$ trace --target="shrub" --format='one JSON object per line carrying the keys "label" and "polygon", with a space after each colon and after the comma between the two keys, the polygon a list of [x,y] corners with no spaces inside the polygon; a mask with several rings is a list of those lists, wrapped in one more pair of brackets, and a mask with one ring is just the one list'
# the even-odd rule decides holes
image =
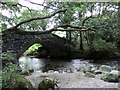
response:
{"label": "shrub", "polygon": [[90,45],[90,49],[89,52],[88,51],[86,56],[87,58],[98,59],[102,59],[115,58],[116,56],[116,51],[117,49],[115,45],[109,42],[107,42],[104,40],[101,40],[97,41],[92,41],[94,42]]}
{"label": "shrub", "polygon": [[15,59],[13,54],[8,52],[4,52],[2,53],[1,54],[0,59],[2,62],[2,66],[5,66],[7,63],[12,62],[10,63],[15,63],[16,61],[16,59]]}
{"label": "shrub", "polygon": [[104,40],[100,40],[98,41],[94,41],[92,44],[92,49],[96,51],[111,51],[112,49],[112,51],[116,49],[116,48],[115,44],[109,43],[111,42],[107,42]]}
{"label": "shrub", "polygon": [[18,70],[18,65],[10,63],[8,63],[7,62],[6,67],[3,68],[2,73],[2,88],[31,88],[29,89],[33,90],[32,84],[26,79],[21,75],[20,76],[20,72]]}
{"label": "shrub", "polygon": [[11,88],[14,83],[15,83],[13,79],[15,75],[19,75],[18,71],[17,73],[18,69],[18,66],[14,64],[11,63],[7,63],[5,67],[3,68],[2,73],[2,87],[5,88]]}

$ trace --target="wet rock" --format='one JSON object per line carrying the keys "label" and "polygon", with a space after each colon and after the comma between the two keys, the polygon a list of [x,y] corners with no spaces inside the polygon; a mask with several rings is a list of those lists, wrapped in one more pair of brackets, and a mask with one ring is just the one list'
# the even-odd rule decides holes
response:
{"label": "wet rock", "polygon": [[48,73],[54,73],[54,70],[49,70]]}
{"label": "wet rock", "polygon": [[99,70],[95,70],[94,73],[95,74],[101,74],[103,73]]}
{"label": "wet rock", "polygon": [[101,77],[102,80],[109,82],[119,82],[119,77],[118,76],[113,74],[107,73],[108,74],[103,74]]}
{"label": "wet rock", "polygon": [[93,67],[92,69],[91,67],[91,73],[94,73],[97,69]]}
{"label": "wet rock", "polygon": [[60,73],[58,71],[54,71],[54,73]]}
{"label": "wet rock", "polygon": [[86,73],[84,72],[90,72],[91,71],[91,67],[82,66],[78,68],[77,67],[77,71],[82,72]]}
{"label": "wet rock", "polygon": [[70,68],[66,68],[62,70],[64,71],[63,72],[69,73],[73,73],[73,70]]}
{"label": "wet rock", "polygon": [[109,73],[115,75],[116,75],[120,77],[120,71],[116,70],[113,70]]}
{"label": "wet rock", "polygon": [[90,77],[95,78],[95,75],[93,73],[87,72],[85,74],[86,77]]}
{"label": "wet rock", "polygon": [[22,71],[21,74],[24,75],[30,75],[35,71],[32,69],[30,70]]}
{"label": "wet rock", "polygon": [[101,65],[103,66],[100,66],[99,70],[103,73],[108,73],[112,71],[110,70],[112,70],[110,66],[105,65]]}
{"label": "wet rock", "polygon": [[39,90],[47,90],[51,89],[52,90],[56,88],[57,86],[58,88],[57,82],[58,84],[57,80],[52,78],[47,77],[45,78],[44,79],[40,81],[39,86],[38,85]]}

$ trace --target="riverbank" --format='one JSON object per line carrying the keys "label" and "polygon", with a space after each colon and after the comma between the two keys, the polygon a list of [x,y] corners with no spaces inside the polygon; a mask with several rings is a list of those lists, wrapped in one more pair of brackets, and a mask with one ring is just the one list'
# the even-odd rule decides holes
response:
{"label": "riverbank", "polygon": [[30,80],[30,81],[35,89],[36,88],[37,88],[39,83],[43,78],[48,77],[55,79],[57,79],[59,83],[58,84],[59,88],[118,88],[118,83],[114,83],[106,82],[100,79],[100,75],[101,77],[100,73],[99,75],[95,75],[95,78],[87,77],[84,76],[84,73],[47,73],[36,72],[32,73],[32,75],[28,76],[25,77],[29,80]]}

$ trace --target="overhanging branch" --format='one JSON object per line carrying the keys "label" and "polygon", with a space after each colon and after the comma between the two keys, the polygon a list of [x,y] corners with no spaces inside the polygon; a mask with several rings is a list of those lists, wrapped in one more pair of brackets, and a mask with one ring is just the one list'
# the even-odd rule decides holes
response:
{"label": "overhanging branch", "polygon": [[[53,31],[87,31],[92,29],[90,28],[96,28],[94,26],[88,27],[87,28],[82,26],[80,27],[68,25],[60,25],[58,26],[57,26],[51,29],[42,31],[26,31],[18,29],[11,30],[13,31],[13,32],[18,34],[25,35],[33,35],[46,34],[51,33]],[[70,29],[66,29],[64,30],[65,29],[60,29],[58,28],[63,28],[64,27],[70,27]],[[9,30],[11,32],[10,28],[7,33],[6,31],[5,33],[7,34],[8,33],[9,35]],[[93,29],[92,31],[94,31]]]}
{"label": "overhanging branch", "polygon": [[[28,8],[26,9],[30,10],[29,7],[23,5],[19,3],[14,3],[16,4],[11,4],[11,6],[16,7],[18,6],[16,5],[23,7]],[[1,2],[0,0],[0,4],[5,5],[9,5],[9,4],[5,2]]]}
{"label": "overhanging branch", "polygon": [[53,16],[55,16],[57,13],[64,12],[68,9],[63,9],[65,10],[61,10],[57,11],[50,15],[43,17],[32,18],[25,21],[23,21],[19,23],[15,26],[12,28],[16,28],[25,23],[30,22],[34,20],[41,20],[45,19],[50,18]]}

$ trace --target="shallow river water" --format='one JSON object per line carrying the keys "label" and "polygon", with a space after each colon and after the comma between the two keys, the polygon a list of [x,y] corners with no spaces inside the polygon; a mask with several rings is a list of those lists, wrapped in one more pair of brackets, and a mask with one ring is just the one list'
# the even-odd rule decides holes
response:
{"label": "shallow river water", "polygon": [[118,60],[92,60],[76,59],[57,59],[41,58],[37,58],[26,56],[24,56],[22,57],[19,58],[20,68],[21,66],[22,70],[26,70],[33,69],[36,71],[42,70],[40,71],[46,72],[50,70],[58,71],[61,72],[71,70],[74,72],[76,72],[76,68],[78,68],[82,66],[85,66],[90,67],[88,66],[94,67],[98,67],[102,65],[108,65],[112,67],[113,69],[117,69],[118,67]]}

